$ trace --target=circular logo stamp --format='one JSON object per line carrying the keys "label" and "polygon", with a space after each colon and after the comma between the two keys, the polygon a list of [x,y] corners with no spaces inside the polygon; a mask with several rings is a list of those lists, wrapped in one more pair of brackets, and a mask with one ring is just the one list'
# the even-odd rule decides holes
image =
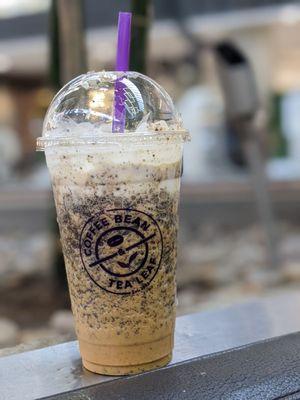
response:
{"label": "circular logo stamp", "polygon": [[143,289],[153,280],[160,266],[163,249],[163,241],[161,232],[159,226],[152,216],[140,211],[132,209],[111,209],[99,213],[90,218],[85,224],[82,230],[80,238],[80,251],[81,257],[85,270],[94,283],[104,290],[117,294],[125,294],[134,293]]}

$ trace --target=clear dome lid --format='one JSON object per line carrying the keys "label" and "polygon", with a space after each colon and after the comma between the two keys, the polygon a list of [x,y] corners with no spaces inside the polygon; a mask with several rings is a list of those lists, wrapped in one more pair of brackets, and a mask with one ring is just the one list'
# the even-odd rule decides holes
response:
{"label": "clear dome lid", "polygon": [[48,146],[59,145],[86,144],[129,140],[134,141],[144,140],[151,137],[151,140],[173,139],[183,141],[188,138],[188,132],[183,128],[181,119],[175,108],[172,100],[166,91],[158,84],[147,76],[134,72],[90,72],[73,79],[60,90],[51,103],[46,115],[43,128],[43,136],[37,139],[37,147],[41,150]]}

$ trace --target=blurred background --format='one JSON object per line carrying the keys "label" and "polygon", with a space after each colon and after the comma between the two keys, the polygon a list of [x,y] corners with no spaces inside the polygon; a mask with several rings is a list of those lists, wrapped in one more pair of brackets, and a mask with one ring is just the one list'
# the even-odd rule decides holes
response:
{"label": "blurred background", "polygon": [[68,80],[80,73],[90,70],[114,69],[117,15],[119,10],[134,12],[131,69],[146,73],[166,88],[174,99],[193,140],[185,149],[180,216],[178,275],[178,315],[219,307],[255,297],[299,289],[300,279],[300,3],[276,0],[160,0],[131,1],[63,0],[12,0],[0,3],[0,346],[2,355],[11,352],[7,348],[17,345],[24,350],[74,338],[74,332],[57,229],[52,192],[43,154],[35,151],[35,139],[41,135],[43,118],[54,93]]}

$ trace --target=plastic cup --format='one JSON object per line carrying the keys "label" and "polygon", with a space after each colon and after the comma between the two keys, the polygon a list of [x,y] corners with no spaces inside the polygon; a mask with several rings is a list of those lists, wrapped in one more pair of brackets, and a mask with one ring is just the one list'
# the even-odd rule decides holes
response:
{"label": "plastic cup", "polygon": [[[51,177],[74,317],[83,364],[88,370],[98,373],[112,375],[123,375],[136,373],[166,365],[172,357],[176,304],[176,282],[175,278],[178,217],[178,205],[183,144],[188,137],[169,96],[159,85],[147,77],[133,72],[120,73],[102,72],[83,75],[68,83],[57,95],[50,106],[44,122],[43,136],[38,139],[38,149],[44,150]],[[125,133],[113,133],[115,84],[122,83],[125,99]]]}

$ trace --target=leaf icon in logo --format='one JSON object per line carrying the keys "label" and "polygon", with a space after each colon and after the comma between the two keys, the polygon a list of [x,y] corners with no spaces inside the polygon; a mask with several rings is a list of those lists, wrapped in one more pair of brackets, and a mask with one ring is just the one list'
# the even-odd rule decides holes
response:
{"label": "leaf icon in logo", "polygon": [[134,261],[138,254],[138,252],[136,252],[132,254],[129,259],[129,264],[133,263],[131,262]]}
{"label": "leaf icon in logo", "polygon": [[134,253],[130,256],[129,261],[128,263],[123,263],[125,262],[118,261],[118,264],[123,268],[130,268],[130,266],[132,262],[137,257],[138,253],[139,252],[136,252]]}
{"label": "leaf icon in logo", "polygon": [[118,264],[123,268],[129,268],[130,266],[131,265],[120,261],[118,261]]}

